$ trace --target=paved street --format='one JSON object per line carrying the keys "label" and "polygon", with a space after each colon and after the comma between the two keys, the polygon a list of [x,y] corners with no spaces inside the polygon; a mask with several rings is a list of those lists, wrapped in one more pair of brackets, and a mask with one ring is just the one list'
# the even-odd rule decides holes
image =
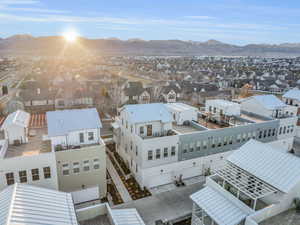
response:
{"label": "paved street", "polygon": [[180,187],[175,189],[171,191],[167,191],[156,195],[141,199],[113,207],[118,209],[125,208],[136,208],[147,225],[154,225],[156,220],[164,219],[168,220],[172,220],[186,215],[191,213],[192,207],[192,202],[189,196],[203,187],[203,182],[201,182],[184,187]]}

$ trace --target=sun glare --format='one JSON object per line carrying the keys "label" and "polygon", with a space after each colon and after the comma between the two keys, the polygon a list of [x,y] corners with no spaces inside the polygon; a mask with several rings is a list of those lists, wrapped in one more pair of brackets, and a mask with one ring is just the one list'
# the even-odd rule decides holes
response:
{"label": "sun glare", "polygon": [[64,39],[68,42],[72,42],[70,43],[76,42],[76,41],[78,37],[78,33],[77,33],[73,31],[67,31],[69,32],[65,32],[63,35]]}

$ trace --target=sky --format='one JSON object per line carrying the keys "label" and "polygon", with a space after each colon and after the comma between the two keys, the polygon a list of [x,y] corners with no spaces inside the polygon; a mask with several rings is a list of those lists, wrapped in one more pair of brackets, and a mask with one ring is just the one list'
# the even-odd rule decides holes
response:
{"label": "sky", "polygon": [[300,41],[300,0],[294,0],[178,0],[0,0],[0,37],[4,38],[17,34],[30,34],[34,36],[44,36],[59,35],[69,30],[74,30],[82,36],[89,38],[109,38],[114,37],[125,40],[133,38],[138,38],[148,40],[166,40],[172,39],[202,41],[213,39],[228,43],[242,45],[252,43],[261,43],[274,44],[290,42],[295,43]]}

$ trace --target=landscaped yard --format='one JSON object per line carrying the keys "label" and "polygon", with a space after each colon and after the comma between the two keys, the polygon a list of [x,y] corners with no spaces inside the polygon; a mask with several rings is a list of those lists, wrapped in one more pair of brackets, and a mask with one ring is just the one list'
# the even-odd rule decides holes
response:
{"label": "landscaped yard", "polygon": [[109,144],[111,145],[107,145],[108,150],[113,153],[113,157],[110,153],[108,153],[108,157],[110,157],[112,163],[117,172],[128,191],[132,199],[134,200],[142,198],[149,196],[151,196],[151,194],[146,188],[144,189],[141,188],[133,176],[131,176],[127,179],[126,180],[125,176],[130,174],[131,173],[129,169],[122,158],[121,157],[115,150],[115,145],[113,144]]}

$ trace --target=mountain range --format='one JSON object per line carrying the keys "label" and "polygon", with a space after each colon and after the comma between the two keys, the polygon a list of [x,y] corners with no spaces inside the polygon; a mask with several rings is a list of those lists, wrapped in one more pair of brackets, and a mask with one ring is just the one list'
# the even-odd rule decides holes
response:
{"label": "mountain range", "polygon": [[[89,39],[80,37],[79,42],[80,48],[76,49],[79,51],[87,51],[94,54],[109,55],[140,55],[169,56],[167,55],[190,56],[194,55],[199,56],[251,56],[274,57],[291,57],[300,56],[300,43],[286,43],[274,45],[268,44],[250,44],[242,46],[224,43],[216,40],[209,40],[204,42],[192,41],[170,40],[149,40],[149,41],[138,39],[121,40],[117,38],[97,39]],[[30,35],[15,35],[7,38],[0,38],[0,54],[17,55],[56,55],[66,47],[66,41],[60,36],[34,37]],[[75,48],[75,44],[69,48]]]}

